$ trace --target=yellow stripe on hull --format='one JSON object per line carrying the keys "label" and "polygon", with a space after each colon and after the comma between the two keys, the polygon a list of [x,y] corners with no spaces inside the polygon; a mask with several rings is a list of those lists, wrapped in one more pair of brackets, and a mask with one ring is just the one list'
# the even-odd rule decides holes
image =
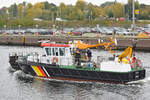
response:
{"label": "yellow stripe on hull", "polygon": [[43,75],[37,66],[32,66],[32,67],[38,76],[43,76]]}

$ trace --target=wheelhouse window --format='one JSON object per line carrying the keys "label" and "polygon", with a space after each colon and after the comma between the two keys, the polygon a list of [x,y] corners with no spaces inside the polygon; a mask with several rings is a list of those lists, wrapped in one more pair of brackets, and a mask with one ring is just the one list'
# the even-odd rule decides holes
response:
{"label": "wheelhouse window", "polygon": [[47,55],[50,56],[65,56],[65,48],[58,48],[52,47],[54,48],[45,48],[46,52]]}
{"label": "wheelhouse window", "polygon": [[59,56],[58,48],[52,48],[52,55],[55,56]]}
{"label": "wheelhouse window", "polygon": [[60,56],[65,56],[65,48],[59,48],[59,52]]}
{"label": "wheelhouse window", "polygon": [[52,53],[54,57],[55,55],[55,48],[52,48]]}
{"label": "wheelhouse window", "polygon": [[45,48],[46,52],[47,55],[50,56],[52,55],[51,50],[51,48]]}
{"label": "wheelhouse window", "polygon": [[56,56],[60,56],[58,54],[58,48],[55,48],[55,52]]}

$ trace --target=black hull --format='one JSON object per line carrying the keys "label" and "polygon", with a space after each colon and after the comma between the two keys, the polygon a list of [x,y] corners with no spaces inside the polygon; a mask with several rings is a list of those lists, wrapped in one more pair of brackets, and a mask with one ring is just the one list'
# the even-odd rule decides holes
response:
{"label": "black hull", "polygon": [[[89,81],[102,82],[115,83],[119,83],[124,84],[128,82],[140,80],[145,78],[145,70],[143,69],[135,71],[128,72],[124,73],[114,72],[95,71],[82,70],[79,68],[75,69],[61,68],[59,66],[47,64],[37,63],[32,62],[24,63],[25,62],[21,63],[20,61],[19,65],[22,71],[28,74],[31,74],[32,76],[36,76],[40,77],[56,79],[62,80],[66,80],[81,81]],[[39,70],[43,73],[42,75],[38,75],[38,74],[34,68],[31,66],[38,66],[35,68],[39,67],[38,71]]]}

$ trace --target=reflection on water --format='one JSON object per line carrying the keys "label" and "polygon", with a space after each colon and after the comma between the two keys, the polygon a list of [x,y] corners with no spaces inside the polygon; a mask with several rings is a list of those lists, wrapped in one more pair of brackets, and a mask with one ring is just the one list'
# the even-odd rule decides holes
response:
{"label": "reflection on water", "polygon": [[[24,50],[25,52],[30,51],[40,51],[41,49],[37,47],[16,47],[0,46],[0,56],[1,54],[0,61],[0,77],[1,75],[0,84],[0,100],[149,100],[150,92],[149,94],[150,86],[150,72],[149,68],[145,69],[147,70],[146,79],[142,81],[142,84],[132,84],[126,85],[114,84],[94,83],[90,83],[79,84],[75,83],[57,82],[43,80],[24,75],[25,74],[20,71],[14,72],[13,71],[9,71],[9,66],[8,59],[9,51],[15,51],[15,49],[19,51]],[[144,66],[150,67],[149,66],[150,62],[149,61],[150,57],[150,53],[148,53],[138,52],[137,56],[139,56],[144,62]],[[101,55],[108,56],[110,55],[106,52],[108,51],[103,51],[93,50],[93,55]]]}

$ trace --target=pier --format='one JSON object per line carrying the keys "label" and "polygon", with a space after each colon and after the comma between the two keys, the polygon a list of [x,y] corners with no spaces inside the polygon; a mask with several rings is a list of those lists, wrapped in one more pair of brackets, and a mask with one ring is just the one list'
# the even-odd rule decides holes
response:
{"label": "pier", "polygon": [[[80,40],[81,40],[86,43],[96,44],[99,39],[105,41],[109,41],[109,38],[112,36],[96,36],[92,37],[86,36],[67,36],[61,35],[63,36],[44,35],[34,36],[36,35],[1,35],[0,38],[0,44],[3,45],[11,45],[28,46],[40,46],[40,42],[38,41],[44,40],[48,40],[52,42],[64,43],[68,43],[69,41]],[[133,40],[136,40],[137,44],[137,50],[143,50],[147,51],[150,50],[150,39],[143,38],[139,38],[135,36],[131,36],[121,37],[118,36],[116,37],[117,41],[117,49],[124,49],[129,46],[132,45]]]}

